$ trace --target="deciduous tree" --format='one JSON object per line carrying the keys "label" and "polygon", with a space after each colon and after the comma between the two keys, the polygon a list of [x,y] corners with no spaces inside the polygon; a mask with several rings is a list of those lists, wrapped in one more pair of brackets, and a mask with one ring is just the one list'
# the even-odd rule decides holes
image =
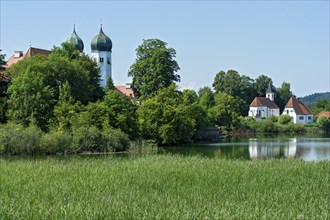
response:
{"label": "deciduous tree", "polygon": [[175,49],[171,48],[167,48],[167,43],[164,42],[158,39],[147,39],[149,40],[144,40],[142,44],[137,47],[136,52],[136,59],[129,69],[128,76],[133,77],[132,87],[136,95],[142,100],[150,97],[156,94],[159,89],[168,87],[171,83],[180,81],[180,76],[174,73],[180,69],[178,63],[174,60],[176,53]]}

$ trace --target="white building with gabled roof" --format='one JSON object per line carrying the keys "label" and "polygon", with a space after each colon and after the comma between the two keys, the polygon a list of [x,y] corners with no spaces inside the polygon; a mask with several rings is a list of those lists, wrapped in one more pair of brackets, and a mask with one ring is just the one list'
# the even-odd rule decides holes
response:
{"label": "white building with gabled roof", "polygon": [[249,110],[248,116],[255,118],[256,120],[260,120],[264,118],[266,119],[270,117],[271,116],[279,116],[280,112],[279,108],[274,101],[275,96],[271,89],[270,83],[266,91],[266,97],[255,97],[253,101],[251,102]]}

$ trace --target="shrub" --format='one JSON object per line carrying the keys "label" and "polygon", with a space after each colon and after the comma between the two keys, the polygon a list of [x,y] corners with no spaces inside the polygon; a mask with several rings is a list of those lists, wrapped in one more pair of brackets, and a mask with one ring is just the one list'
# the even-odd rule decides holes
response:
{"label": "shrub", "polygon": [[41,135],[42,135],[42,131],[38,128],[34,126],[32,126],[25,128],[22,125],[10,123],[1,127],[0,134],[0,150],[3,154],[16,155],[28,155],[35,154],[37,149],[39,148],[39,144]]}
{"label": "shrub", "polygon": [[282,115],[278,117],[278,122],[283,125],[290,124],[288,123],[292,122],[292,117],[286,114],[282,114]]}
{"label": "shrub", "polygon": [[321,116],[317,118],[316,122],[318,126],[322,129],[326,131],[329,131],[330,129],[330,119],[328,119],[325,115],[321,115]]}
{"label": "shrub", "polygon": [[270,119],[273,123],[277,123],[278,121],[278,117],[273,115],[269,117],[269,121]]}
{"label": "shrub", "polygon": [[57,131],[51,131],[51,132],[43,134],[41,138],[39,147],[38,152],[41,154],[56,154],[60,153],[64,154],[72,149],[72,138],[71,134],[63,132]]}
{"label": "shrub", "polygon": [[103,139],[104,141],[104,145],[103,147],[104,151],[123,151],[128,150],[130,141],[128,135],[123,132],[119,129],[108,128],[102,132]]}
{"label": "shrub", "polygon": [[82,126],[84,127],[77,128],[73,130],[72,139],[72,144],[74,151],[78,153],[80,152],[89,151],[93,152],[100,151],[104,151],[104,143],[101,132],[99,129],[94,126],[88,127]]}
{"label": "shrub", "polygon": [[277,132],[276,130],[276,126],[274,124],[271,120],[264,120],[266,121],[261,121],[256,124],[256,131],[259,133],[272,133]]}

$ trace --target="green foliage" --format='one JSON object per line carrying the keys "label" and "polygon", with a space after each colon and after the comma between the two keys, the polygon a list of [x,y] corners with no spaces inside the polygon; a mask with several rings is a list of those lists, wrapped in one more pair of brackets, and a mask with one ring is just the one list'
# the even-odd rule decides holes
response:
{"label": "green foliage", "polygon": [[94,126],[101,130],[109,128],[113,128],[120,129],[134,139],[138,136],[137,112],[137,104],[132,102],[127,96],[123,96],[119,94],[117,90],[108,90],[105,96],[103,101],[99,101],[95,103],[90,103],[86,106],[85,110],[78,114],[77,114],[72,118],[71,123],[74,128],[77,128],[81,126],[88,126],[86,127]]}
{"label": "green foliage", "polygon": [[242,102],[239,98],[235,98],[232,96],[225,93],[219,93],[215,95],[215,106],[213,106],[210,110],[211,120],[216,124],[221,126],[225,126],[228,131],[237,126],[239,122],[240,108],[240,104],[241,106]]}
{"label": "green foliage", "polygon": [[31,114],[36,120],[38,125],[44,130],[48,127],[48,121],[52,118],[53,110],[59,98],[60,93],[60,89],[64,83],[68,83],[70,87],[70,93],[74,100],[81,102],[86,104],[91,101],[95,101],[103,96],[102,88],[99,85],[99,70],[96,63],[91,60],[87,55],[80,55],[78,51],[74,50],[73,46],[69,44],[63,44],[61,48],[55,48],[48,57],[42,56],[35,56],[22,60],[5,71],[13,79],[8,91],[9,96],[8,105],[8,113],[9,119],[27,125],[31,119]]}
{"label": "green foliage", "polygon": [[2,54],[2,49],[0,49],[0,72],[5,70],[6,68],[5,67],[6,63],[5,58],[5,54]]}
{"label": "green foliage", "polygon": [[111,77],[110,76],[107,80],[106,84],[105,91],[111,90],[115,90],[116,88],[114,85],[113,81]]}
{"label": "green foliage", "polygon": [[255,96],[255,94],[253,86],[253,80],[249,77],[245,75],[240,75],[237,71],[233,70],[228,70],[227,72],[221,71],[216,74],[214,81],[212,85],[213,86],[216,93],[226,93],[233,97],[237,98],[243,101],[240,106],[240,114],[242,115],[246,115],[248,110],[248,106],[251,102]]}
{"label": "green foliage", "polygon": [[291,116],[286,114],[283,114],[279,116],[278,119],[279,124],[286,125],[292,122],[292,118]]}
{"label": "green foliage", "polygon": [[281,87],[279,88],[277,88],[276,92],[275,101],[278,106],[280,110],[280,112],[283,112],[284,109],[286,104],[293,95],[292,91],[290,89],[290,83],[283,82]]}
{"label": "green foliage", "polygon": [[330,129],[330,119],[325,116],[326,115],[321,115],[321,116],[317,118],[316,122],[318,126],[322,129],[326,131],[329,131]]}
{"label": "green foliage", "polygon": [[301,101],[307,106],[311,108],[313,107],[318,100],[323,99],[330,100],[330,92],[324,92],[322,93],[315,93],[311,95],[308,95],[304,97],[300,98],[300,102]]}
{"label": "green foliage", "polygon": [[130,145],[130,140],[128,135],[123,132],[119,129],[116,129],[108,128],[103,131],[102,132],[102,136],[104,143],[104,148],[107,149],[105,150],[110,152],[121,151],[127,151]]}
{"label": "green foliage", "polygon": [[330,99],[326,100],[328,99],[320,99],[316,101],[312,108],[313,115],[314,113],[315,115],[323,111],[330,111]]}
{"label": "green foliage", "polygon": [[65,82],[61,87],[58,101],[54,108],[53,112],[55,117],[51,120],[50,124],[52,128],[62,132],[71,130],[72,125],[72,121],[73,119],[76,115],[84,110],[84,108],[82,107],[80,102],[75,102],[72,96],[71,95],[71,90],[70,86],[68,82]]}
{"label": "green foliage", "polygon": [[44,130],[47,129],[47,123],[49,119],[52,115],[52,111],[54,103],[54,89],[46,85],[45,79],[42,73],[38,72],[34,72],[29,69],[27,69],[24,73],[20,74],[12,80],[12,83],[8,90],[10,97],[8,101],[8,118],[12,121],[16,123],[21,123],[25,126],[28,126],[33,120],[37,120],[37,125]]}
{"label": "green foliage", "polygon": [[34,126],[32,126],[25,128],[21,125],[12,123],[10,124],[4,125],[0,127],[0,153],[11,155],[29,155],[36,154],[39,147],[39,143],[42,133],[40,129]]}
{"label": "green foliage", "polygon": [[189,143],[197,132],[197,125],[202,126],[207,123],[205,120],[206,112],[194,102],[190,105],[184,105],[184,99],[189,103],[191,103],[191,99],[187,98],[192,96],[186,94],[193,94],[190,92],[185,92],[185,97],[178,91],[176,86],[173,84],[167,88],[162,89],[158,91],[157,95],[143,102],[138,111],[139,127],[143,138],[150,139],[162,144]]}
{"label": "green foliage", "polygon": [[0,124],[3,124],[7,122],[7,118],[6,114],[8,107],[7,100],[9,99],[6,97],[1,97],[0,95]]}
{"label": "green foliage", "polygon": [[202,87],[204,88],[200,88],[198,92],[199,100],[199,105],[205,109],[206,110],[210,109],[211,108],[215,105],[214,94],[210,87]]}
{"label": "green foliage", "polygon": [[158,39],[149,39],[147,40],[143,40],[143,42],[136,50],[136,59],[134,63],[130,67],[128,74],[128,76],[133,77],[132,87],[136,95],[142,100],[149,98],[156,94],[159,89],[168,87],[171,83],[180,81],[180,76],[174,73],[180,69],[177,63],[174,59],[177,52],[172,48],[167,48],[166,45],[168,44]]}
{"label": "green foliage", "polygon": [[40,154],[52,155],[53,154],[60,154],[71,153],[73,152],[72,143],[72,136],[69,132],[57,131],[51,131],[43,134],[40,140],[39,148],[37,149],[37,153]]}
{"label": "green foliage", "polygon": [[151,219],[329,219],[329,161],[309,162],[294,159],[286,160],[261,160],[253,161],[231,160],[217,160],[194,156],[190,157],[165,155],[127,158],[99,157],[55,157],[44,159],[0,158],[0,177],[1,181],[0,190],[1,197],[0,216],[4,219]]}
{"label": "green foliage", "polygon": [[270,119],[273,123],[277,123],[279,119],[279,117],[272,115],[269,117],[269,121]]}
{"label": "green foliage", "polygon": [[[272,79],[267,76],[263,75],[260,75],[259,77],[255,79],[254,86],[257,98],[258,97],[266,97],[266,91],[268,87],[269,84],[273,85]],[[272,88],[273,93],[274,92],[276,91],[276,90],[274,86]]]}
{"label": "green foliage", "polygon": [[72,145],[75,151],[79,153],[82,152],[88,151],[93,152],[102,152],[107,150],[105,149],[104,148],[104,143],[103,143],[101,131],[97,128],[92,126],[93,127],[87,127],[83,126],[73,130]]}
{"label": "green foliage", "polygon": [[270,133],[274,133],[276,132],[276,128],[275,123],[274,124],[271,120],[267,119],[269,120],[259,121],[256,123],[256,129],[255,129],[257,133],[263,133],[265,134]]}

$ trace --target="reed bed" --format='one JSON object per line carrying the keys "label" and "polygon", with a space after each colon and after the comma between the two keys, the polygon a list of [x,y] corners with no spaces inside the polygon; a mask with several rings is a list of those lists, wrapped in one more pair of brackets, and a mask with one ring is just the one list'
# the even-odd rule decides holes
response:
{"label": "reed bed", "polygon": [[169,155],[146,155],[148,156],[122,158],[110,156],[86,157],[15,158],[0,158],[0,219],[329,219],[329,174],[330,161],[308,162],[296,159],[250,161],[209,159],[197,156],[189,157]]}

